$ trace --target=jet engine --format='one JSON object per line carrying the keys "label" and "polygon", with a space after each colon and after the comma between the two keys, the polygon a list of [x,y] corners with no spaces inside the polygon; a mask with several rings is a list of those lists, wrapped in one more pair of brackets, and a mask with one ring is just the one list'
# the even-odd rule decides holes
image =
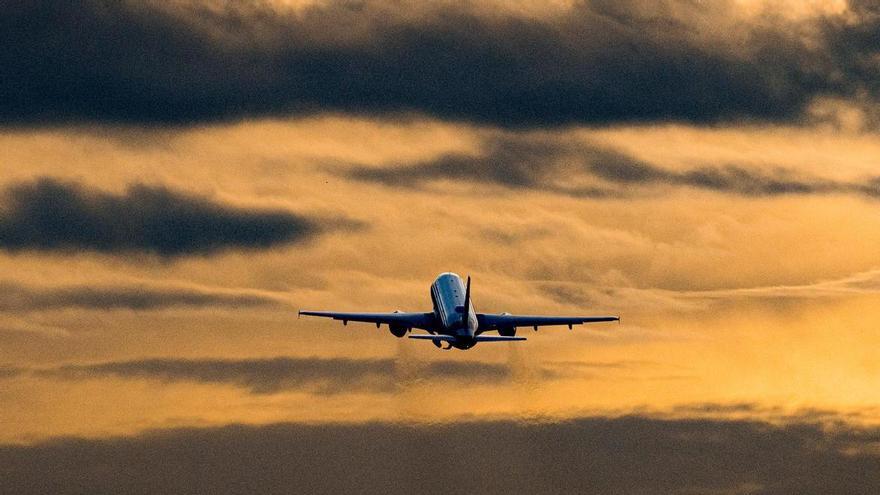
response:
{"label": "jet engine", "polygon": [[[405,326],[394,324],[389,324],[389,328],[392,335],[396,337],[401,338],[405,336],[411,329]],[[402,311],[398,309],[393,311],[394,314],[402,313]]]}
{"label": "jet engine", "polygon": [[410,330],[408,327],[394,324],[390,324],[389,327],[391,334],[396,337],[401,338],[405,336]]}
{"label": "jet engine", "polygon": [[[498,330],[499,335],[507,337],[511,337],[516,335],[516,327],[510,326],[505,327],[499,327]],[[500,314],[505,316],[511,314],[506,312]]]}

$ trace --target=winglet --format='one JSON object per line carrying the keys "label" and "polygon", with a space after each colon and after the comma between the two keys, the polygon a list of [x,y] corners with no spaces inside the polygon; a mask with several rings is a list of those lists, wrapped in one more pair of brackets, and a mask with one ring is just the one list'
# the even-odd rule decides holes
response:
{"label": "winglet", "polygon": [[463,326],[467,327],[468,323],[469,314],[470,308],[470,296],[471,282],[471,278],[469,275],[467,278],[465,297],[464,308],[462,315],[462,322]]}

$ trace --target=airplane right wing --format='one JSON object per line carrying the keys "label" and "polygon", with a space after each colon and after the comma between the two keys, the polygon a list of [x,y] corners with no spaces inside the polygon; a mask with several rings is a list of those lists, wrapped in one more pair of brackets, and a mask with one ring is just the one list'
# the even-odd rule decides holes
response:
{"label": "airplane right wing", "polygon": [[542,316],[520,315],[513,315],[506,313],[500,314],[477,314],[478,321],[480,330],[497,330],[506,328],[527,327],[533,327],[537,330],[537,326],[566,325],[570,328],[574,325],[578,325],[586,323],[619,321],[619,316]]}

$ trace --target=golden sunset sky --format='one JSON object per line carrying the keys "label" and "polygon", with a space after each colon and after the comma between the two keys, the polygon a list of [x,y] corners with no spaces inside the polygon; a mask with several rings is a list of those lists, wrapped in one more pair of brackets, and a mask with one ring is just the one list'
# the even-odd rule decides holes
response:
{"label": "golden sunset sky", "polygon": [[[880,8],[875,1],[505,1],[144,1],[8,2],[0,10],[0,487],[0,493],[414,493],[878,493],[880,489],[880,168]],[[621,324],[518,330],[530,340],[445,352],[368,325],[297,318],[299,308],[350,311],[430,311],[429,283],[444,270],[472,276],[476,311],[528,314],[620,314]]]}

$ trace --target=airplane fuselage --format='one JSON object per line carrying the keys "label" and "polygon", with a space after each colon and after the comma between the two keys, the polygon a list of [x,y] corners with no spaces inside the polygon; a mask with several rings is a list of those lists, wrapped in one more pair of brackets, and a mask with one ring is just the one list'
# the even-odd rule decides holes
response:
{"label": "airplane fuselage", "polygon": [[[448,272],[439,275],[432,284],[430,290],[434,313],[440,323],[437,333],[445,335],[451,335],[456,337],[456,341],[451,343],[452,346],[461,349],[468,349],[476,343],[474,339],[478,332],[478,320],[472,303],[466,305],[466,287],[459,275]],[[467,316],[464,315],[467,310]]]}

